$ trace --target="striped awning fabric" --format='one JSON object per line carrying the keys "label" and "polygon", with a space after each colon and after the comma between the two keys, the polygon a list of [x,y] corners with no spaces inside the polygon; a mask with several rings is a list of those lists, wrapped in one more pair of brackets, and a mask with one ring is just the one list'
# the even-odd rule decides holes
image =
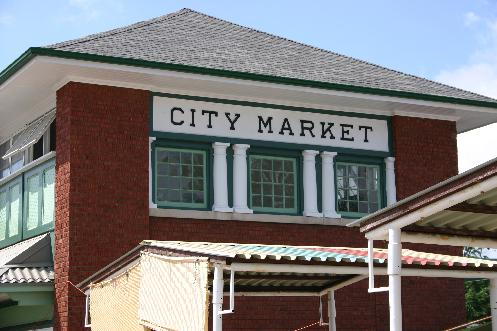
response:
{"label": "striped awning fabric", "polygon": [[[305,246],[273,245],[249,244],[225,243],[193,242],[171,241],[143,241],[142,245],[171,249],[198,254],[250,260],[279,260],[302,261],[342,262],[355,263],[367,263],[367,248],[333,247]],[[497,261],[439,254],[420,252],[407,249],[402,249],[402,262],[406,265],[425,265],[451,267],[471,267],[475,268],[484,267],[488,268],[497,267]],[[377,264],[387,264],[387,249],[374,249],[374,262]]]}

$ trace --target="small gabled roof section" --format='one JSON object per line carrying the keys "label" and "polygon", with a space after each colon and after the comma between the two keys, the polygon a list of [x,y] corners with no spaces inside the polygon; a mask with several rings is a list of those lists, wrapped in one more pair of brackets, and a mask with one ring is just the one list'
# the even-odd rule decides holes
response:
{"label": "small gabled roof section", "polygon": [[386,231],[387,227],[399,227],[411,232],[441,233],[453,235],[497,238],[497,158],[451,178],[404,199],[392,205],[349,224],[349,226],[359,225],[361,232],[367,233]]}
{"label": "small gabled roof section", "polygon": [[256,75],[263,80],[274,77],[329,84],[338,89],[362,88],[361,92],[399,92],[398,97],[405,93],[407,97],[417,95],[445,97],[456,100],[467,100],[495,104],[497,100],[488,97],[394,70],[353,58],[242,26],[189,9],[184,9],[170,14],[109,31],[47,46],[42,48],[65,52],[69,55],[75,53],[106,57],[102,62],[116,58],[137,60],[147,64],[156,63],[176,65],[186,68],[202,68],[221,71],[226,75],[230,73],[239,73]]}

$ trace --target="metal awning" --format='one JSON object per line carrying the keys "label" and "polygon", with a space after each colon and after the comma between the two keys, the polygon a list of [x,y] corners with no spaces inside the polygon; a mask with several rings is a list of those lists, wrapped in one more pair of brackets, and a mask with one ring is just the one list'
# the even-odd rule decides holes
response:
{"label": "metal awning", "polygon": [[51,239],[49,234],[43,234],[20,242],[6,248],[0,249],[0,286],[10,284],[24,284],[28,283],[32,284],[39,283],[53,283],[54,279],[53,260],[51,249]]}
{"label": "metal awning", "polygon": [[25,150],[37,142],[55,119],[55,108],[39,118],[27,125],[16,137],[13,142],[11,146],[7,151],[2,157],[2,159],[6,159],[17,153],[21,152]]}

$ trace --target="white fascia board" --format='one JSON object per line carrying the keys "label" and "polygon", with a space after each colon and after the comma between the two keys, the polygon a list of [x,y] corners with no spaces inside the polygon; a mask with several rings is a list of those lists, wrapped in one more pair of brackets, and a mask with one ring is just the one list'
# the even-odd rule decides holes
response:
{"label": "white fascia board", "polygon": [[497,249],[497,239],[491,238],[486,238],[471,236],[464,236],[445,234],[431,234],[425,233],[403,232],[402,235],[402,242],[418,243],[427,244],[448,246],[465,247],[469,247],[490,248]]}
{"label": "white fascia board", "polygon": [[[231,264],[229,269],[234,271],[257,272],[286,273],[300,273],[304,274],[317,273],[336,275],[368,275],[368,267],[346,266],[307,265],[279,264],[253,263],[241,263],[237,262]],[[490,279],[497,278],[497,271],[460,270],[440,269],[406,268],[404,266],[401,271],[401,276],[414,277],[422,277],[435,278],[439,277],[456,278],[486,278]],[[375,275],[387,275],[388,272],[386,267],[375,267]]]}
{"label": "white fascia board", "polygon": [[[316,88],[300,86],[271,83],[256,81],[197,74],[185,73],[174,71],[105,63],[80,60],[66,59],[44,56],[39,56],[31,61],[74,66],[85,67],[89,68],[116,71],[137,73],[155,76],[159,76],[175,78],[191,79],[210,83],[215,82],[242,86],[250,86],[262,88],[267,88],[332,96],[345,97],[356,99],[372,100],[377,101],[438,108],[443,108],[451,110],[458,110],[483,113],[491,113],[495,114],[496,110],[493,108],[464,105],[452,103],[430,101],[370,94]],[[429,117],[431,114],[412,113],[408,111],[397,111],[384,111],[390,115],[397,114],[405,116],[425,117]],[[155,91],[160,87],[146,85],[123,83],[129,87],[145,89]],[[458,116],[447,116],[436,114],[432,114],[438,119],[456,120]],[[114,84],[120,83],[110,80],[106,82]]]}
{"label": "white fascia board", "polygon": [[388,229],[393,228],[401,229],[417,222],[424,218],[431,216],[448,208],[496,188],[497,186],[497,176],[493,176],[484,181],[480,182],[462,190],[412,212],[393,221],[382,225],[375,229],[365,233],[366,239],[381,240],[385,240],[388,235]]}

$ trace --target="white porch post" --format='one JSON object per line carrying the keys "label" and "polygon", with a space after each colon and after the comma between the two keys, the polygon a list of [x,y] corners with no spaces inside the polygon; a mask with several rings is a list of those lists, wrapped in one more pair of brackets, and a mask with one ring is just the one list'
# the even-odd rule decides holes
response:
{"label": "white porch post", "polygon": [[490,328],[494,331],[497,331],[497,279],[494,278],[489,280],[490,303],[491,313],[491,324],[492,328]]}
{"label": "white porch post", "polygon": [[334,170],[334,159],[337,154],[336,152],[321,152],[322,166],[322,209],[324,217],[333,218],[342,218],[336,211],[335,177]]}
{"label": "white porch post", "polygon": [[395,158],[393,157],[388,157],[384,159],[386,168],[386,187],[387,205],[391,205],[395,203],[397,201],[396,198],[396,193],[395,172],[395,168],[394,164],[395,162]]}
{"label": "white porch post", "polygon": [[246,151],[250,146],[246,144],[236,144],[232,146],[234,151],[233,168],[233,208],[234,212],[241,213],[252,213],[253,211],[248,208],[247,201],[247,164]]}
{"label": "white porch post", "polygon": [[227,168],[226,154],[226,150],[230,143],[224,143],[216,142],[212,144],[214,152],[213,173],[214,199],[213,211],[222,212],[231,212],[233,208],[229,208],[228,201]]}
{"label": "white porch post", "polygon": [[336,310],[334,294],[335,290],[330,290],[328,293],[328,327],[329,331],[336,331]]}
{"label": "white porch post", "polygon": [[402,317],[401,294],[401,251],[402,247],[401,242],[401,233],[400,229],[394,228],[390,228],[388,231],[389,238],[388,249],[388,265],[389,289],[389,301],[390,323],[390,331],[402,331]]}
{"label": "white porch post", "polygon": [[315,157],[318,153],[318,151],[312,150],[305,150],[302,152],[303,158],[303,180],[304,202],[304,207],[303,216],[322,217],[322,214],[318,212],[317,203],[317,187],[316,178]]}
{"label": "white porch post", "polygon": [[222,314],[219,313],[222,311],[223,301],[223,285],[224,287],[223,278],[223,266],[220,264],[215,264],[214,267],[213,283],[212,292],[212,321],[213,325],[212,330],[215,331],[222,331]]}

